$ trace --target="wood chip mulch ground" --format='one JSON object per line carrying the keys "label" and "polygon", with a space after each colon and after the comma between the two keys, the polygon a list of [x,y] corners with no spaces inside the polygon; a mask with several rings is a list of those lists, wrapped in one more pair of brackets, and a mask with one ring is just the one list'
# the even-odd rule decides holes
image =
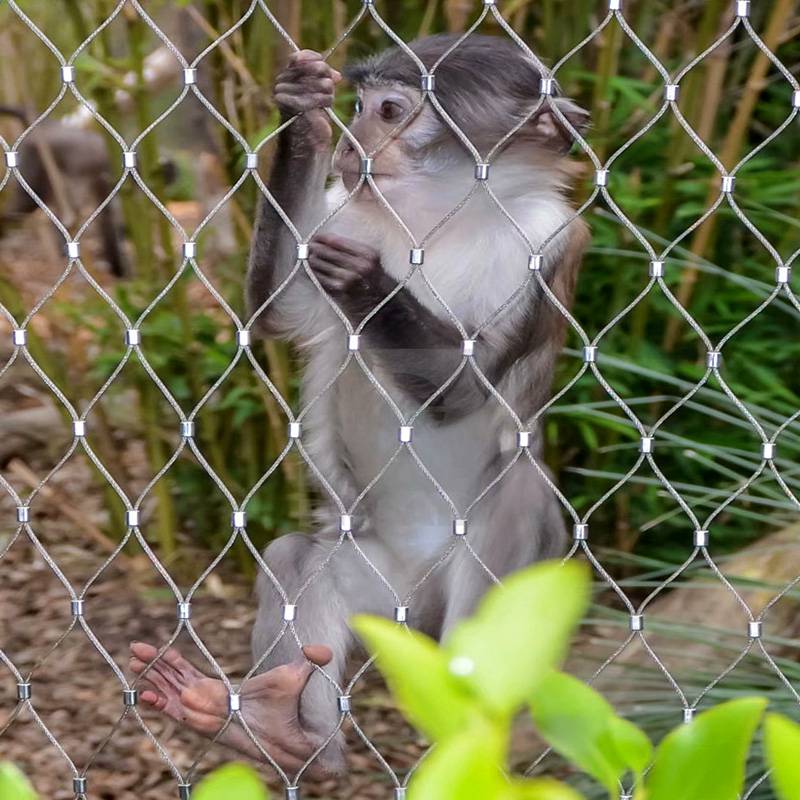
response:
{"label": "wood chip mulch ground", "polygon": [[[177,780],[132,713],[123,717],[122,684],[80,627],[73,627],[68,592],[25,535],[13,542],[0,561],[0,647],[32,685],[32,707],[80,771],[87,767],[88,798],[103,800],[165,800],[178,797]],[[133,639],[164,643],[176,627],[174,599],[142,554],[125,553],[105,569],[85,597],[85,622],[129,681],[133,677],[127,666],[127,647]],[[47,551],[74,587],[83,586],[108,557],[104,548],[59,510],[59,498],[83,497],[80,511],[90,527],[93,519],[102,516],[102,500],[85,484],[89,472],[78,465],[58,473],[51,483],[53,493],[37,509],[35,529]],[[16,680],[10,670],[0,664],[0,730],[9,725],[0,738],[0,759],[15,762],[31,779],[43,800],[73,799],[72,772],[65,757],[36,724],[28,706],[18,707]],[[193,604],[193,625],[230,677],[242,676],[250,666],[249,629],[255,616],[248,583],[229,568],[213,574],[209,586]],[[374,676],[362,683],[354,696],[354,718],[394,770],[403,775],[424,751],[424,745],[393,708],[389,696]],[[350,774],[340,781],[302,782],[304,798],[391,798],[391,778],[347,722]],[[153,712],[142,709],[142,720],[184,775],[198,757],[197,777],[235,756],[217,744],[204,756],[209,743]],[[203,658],[188,638],[182,635],[178,644],[200,666]],[[0,553],[14,532],[7,525],[0,529]],[[13,518],[13,507],[6,501],[0,503],[0,519]],[[261,770],[275,788],[281,787],[270,767]],[[10,464],[11,475],[26,472],[19,462]]]}

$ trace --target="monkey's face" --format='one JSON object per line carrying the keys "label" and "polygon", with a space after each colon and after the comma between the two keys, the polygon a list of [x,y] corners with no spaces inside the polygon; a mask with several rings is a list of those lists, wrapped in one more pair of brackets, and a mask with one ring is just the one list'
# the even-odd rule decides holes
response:
{"label": "monkey's face", "polygon": [[357,186],[361,176],[361,155],[353,142],[354,138],[368,157],[372,158],[372,175],[381,192],[411,175],[418,167],[416,156],[430,140],[430,123],[419,91],[399,84],[389,85],[371,85],[359,88],[353,118],[348,128],[350,136],[342,135],[334,155],[333,166],[335,172],[341,174],[346,188],[350,192]]}

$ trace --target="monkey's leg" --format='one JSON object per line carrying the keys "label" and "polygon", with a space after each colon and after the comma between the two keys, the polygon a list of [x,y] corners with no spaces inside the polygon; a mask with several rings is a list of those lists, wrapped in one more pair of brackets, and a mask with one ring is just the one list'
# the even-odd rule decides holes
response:
{"label": "monkey's leg", "polygon": [[459,548],[447,569],[445,594],[447,600],[442,632],[443,636],[462,619],[473,613],[481,598],[493,583],[486,569],[499,579],[540,560],[561,557],[565,551],[566,534],[560,505],[554,493],[527,459],[520,459],[486,498],[469,530],[468,540],[476,556],[465,548]]}
{"label": "monkey's leg", "polygon": [[344,678],[348,653],[353,649],[355,640],[348,626],[349,618],[356,613],[375,610],[374,591],[362,559],[357,558],[347,542],[331,556],[336,544],[336,536],[329,537],[289,534],[271,543],[264,553],[264,559],[283,588],[290,603],[296,603],[296,618],[288,629],[283,614],[284,600],[268,576],[261,574],[257,586],[259,607],[252,638],[254,661],[258,662],[267,654],[263,664],[266,669],[293,662],[301,655],[297,639],[305,645],[317,642],[325,644],[331,651],[331,658],[325,669],[311,676],[300,700],[300,720],[303,730],[319,744],[331,740],[319,756],[326,771],[339,774],[344,768],[344,737],[338,729],[341,715],[337,701]]}

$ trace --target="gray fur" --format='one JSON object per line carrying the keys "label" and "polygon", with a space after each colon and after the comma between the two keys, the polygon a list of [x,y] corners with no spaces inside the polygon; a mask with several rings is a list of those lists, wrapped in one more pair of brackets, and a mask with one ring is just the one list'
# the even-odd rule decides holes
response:
{"label": "gray fur", "polygon": [[[44,120],[24,137],[18,148],[19,172],[41,201],[59,216],[55,193],[42,156],[42,147],[48,148],[56,168],[61,175],[71,199],[84,203],[89,213],[102,204],[112,191],[111,171],[105,141],[97,132],[71,128],[57,120]],[[104,257],[114,275],[123,276],[129,273],[129,265],[122,246],[123,236],[116,200],[111,200],[97,218]],[[15,179],[11,189],[12,194],[3,212],[0,222],[16,222],[37,210],[39,206]],[[27,127],[29,123],[28,115],[20,109],[2,106],[0,113],[15,116]],[[62,249],[65,243],[62,233],[54,228],[58,246]]]}
{"label": "gray fur", "polygon": [[[429,71],[435,67],[436,85],[436,98],[453,121],[479,150],[489,149],[538,106],[547,114],[547,104],[541,102],[540,80],[548,73],[539,58],[530,56],[506,36],[471,35],[458,44],[461,34],[440,34],[411,42],[409,48]],[[345,76],[355,84],[363,86],[395,83],[419,88],[421,79],[419,66],[399,47],[395,46],[345,69]],[[566,98],[555,96],[552,101],[580,133],[589,121],[587,113]],[[572,135],[559,123],[567,144],[572,144]],[[441,136],[452,137],[453,133],[443,126]],[[457,48],[444,56],[457,43]]]}
{"label": "gray fur", "polygon": [[[397,448],[397,419],[354,361],[333,381],[346,357],[346,329],[306,274],[296,274],[264,309],[264,304],[296,267],[295,240],[272,204],[262,201],[256,225],[247,282],[248,305],[262,333],[295,341],[308,359],[303,381],[303,406],[315,399],[303,417],[303,442],[312,461],[347,508],[363,493],[354,513],[353,541],[340,541],[336,524],[340,511],[332,500],[324,499],[316,513],[321,525],[313,535],[284,537],[268,547],[263,557],[299,613],[294,630],[304,644],[325,643],[335,652],[326,676],[316,675],[300,701],[303,724],[322,741],[333,735],[339,720],[335,685],[343,686],[348,657],[358,650],[347,620],[355,613],[391,614],[397,599],[375,573],[377,569],[401,599],[412,593],[410,623],[439,638],[472,611],[491,581],[461,541],[447,560],[431,572],[421,588],[414,588],[452,543],[452,512],[407,451],[385,464]],[[460,378],[415,420],[415,450],[459,508],[467,507],[517,457],[514,423],[468,364]],[[431,296],[408,286],[364,327],[362,356],[405,415],[411,416],[452,374],[462,360],[462,335]],[[525,454],[469,513],[469,545],[497,577],[563,551],[566,536],[559,503]],[[537,98],[541,66],[501,39],[473,37],[436,69],[443,103],[473,140],[483,142],[508,132],[528,101]],[[523,420],[545,404],[564,333],[564,318],[532,287],[508,313],[501,316],[478,340],[476,362]],[[302,118],[282,131],[269,182],[270,192],[304,238],[325,215],[329,154],[309,145]],[[363,239],[381,253],[383,276],[364,284],[362,295],[334,298],[353,326],[397,283],[389,263],[408,264],[408,245],[377,204],[334,216],[325,231]],[[259,613],[252,637],[255,660],[269,650],[265,670],[297,657],[298,645],[280,618],[281,595],[265,575],[258,584]],[[555,244],[543,275],[553,292],[568,308],[586,238],[584,226],[574,222]],[[419,70],[396,49],[349,71],[356,81],[418,83]],[[537,204],[560,219],[568,217],[557,160],[549,154],[540,160],[553,165],[547,182],[531,181],[529,195],[515,198],[522,208]],[[482,276],[486,288],[506,263],[491,263],[492,247],[460,271]],[[453,39],[434,37],[412,45],[429,67]],[[342,768],[342,738],[336,734],[323,756],[330,769]],[[510,235],[504,219],[482,216],[497,238]],[[484,314],[469,308],[461,310],[466,326],[479,323]],[[510,172],[524,174],[536,160],[526,154]],[[530,451],[541,465],[542,441],[536,429]],[[458,262],[439,263],[432,257],[431,270],[454,271]],[[377,473],[384,469],[383,479],[363,494]],[[433,229],[441,216],[418,220]]]}

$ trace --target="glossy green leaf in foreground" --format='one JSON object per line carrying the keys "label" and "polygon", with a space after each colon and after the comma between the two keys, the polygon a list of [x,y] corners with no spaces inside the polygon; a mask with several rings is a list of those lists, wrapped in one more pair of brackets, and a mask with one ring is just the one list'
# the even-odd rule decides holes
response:
{"label": "glossy green leaf in foreground", "polygon": [[416,631],[411,631],[383,618],[357,615],[352,622],[352,626],[365,642],[370,652],[377,657],[377,665],[409,721],[434,740],[462,733],[480,713],[474,700],[466,689],[455,680],[449,671],[447,658],[432,639]]}
{"label": "glossy green leaf in foreground", "polygon": [[503,772],[506,739],[496,726],[478,722],[475,726],[449,738],[437,745],[422,763],[412,779],[409,788],[409,800],[494,800],[501,797],[508,784]]}
{"label": "glossy green leaf in foreground", "polygon": [[567,785],[552,779],[545,778],[513,782],[496,800],[584,800],[583,796]]}
{"label": "glossy green leaf in foreground", "polygon": [[691,723],[678,727],[664,738],[657,750],[654,765],[647,779],[647,800],[737,800],[744,784],[746,761],[751,742],[767,702],[761,698],[744,698],[723,703],[700,715]]}
{"label": "glossy green leaf in foreground", "polygon": [[783,716],[775,714],[768,714],[764,726],[764,752],[766,761],[770,771],[770,779],[777,795],[780,800],[800,800],[800,726]]}
{"label": "glossy green leaf in foreground", "polygon": [[527,702],[543,677],[562,661],[567,651],[572,634],[588,605],[590,584],[587,569],[576,562],[545,562],[523,570],[505,579],[503,585],[492,590],[483,599],[475,616],[459,624],[443,646],[450,659],[451,668],[476,692],[490,711],[511,714]]}
{"label": "glossy green leaf in foreground", "polygon": [[36,800],[37,796],[27,779],[17,767],[10,763],[0,763],[0,797],[3,800]]}
{"label": "glossy green leaf in foreground", "polygon": [[612,706],[596,691],[578,679],[563,673],[553,671],[542,680],[531,698],[531,713],[540,735],[559,753],[598,781],[612,794],[616,795],[619,781],[629,770],[640,775],[652,759],[652,745],[644,733],[631,723],[619,717]]}
{"label": "glossy green leaf in foreground", "polygon": [[217,769],[204,779],[192,794],[192,800],[246,800],[268,800],[269,794],[256,771],[244,764],[232,763]]}

